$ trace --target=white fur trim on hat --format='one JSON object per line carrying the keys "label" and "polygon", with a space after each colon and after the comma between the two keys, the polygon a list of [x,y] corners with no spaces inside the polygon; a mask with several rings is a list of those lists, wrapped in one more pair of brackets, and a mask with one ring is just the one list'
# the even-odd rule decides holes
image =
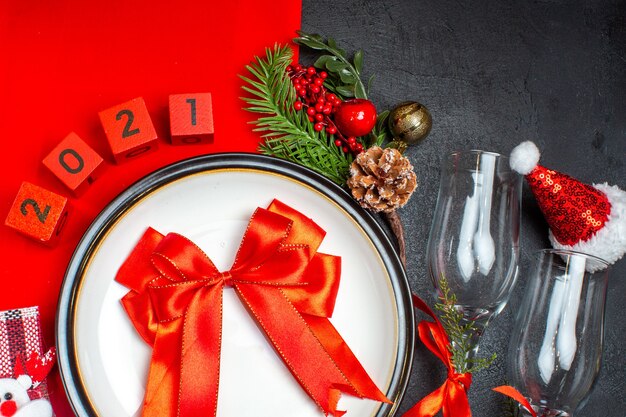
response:
{"label": "white fur trim on hat", "polygon": [[523,175],[529,175],[538,164],[540,157],[540,152],[536,145],[531,141],[524,141],[514,148],[510,155],[510,168]]}
{"label": "white fur trim on hat", "polygon": [[[549,233],[549,238],[554,248],[561,249],[571,250],[588,254],[605,260],[609,265],[614,263],[622,257],[626,251],[626,192],[615,186],[610,186],[606,183],[602,184],[592,184],[595,188],[603,192],[607,197],[611,205],[611,211],[603,228],[597,231],[591,238],[584,242],[580,241],[573,245],[562,245],[556,240],[551,231]],[[599,262],[587,262],[586,269],[591,272],[594,272],[605,268],[607,266]]]}

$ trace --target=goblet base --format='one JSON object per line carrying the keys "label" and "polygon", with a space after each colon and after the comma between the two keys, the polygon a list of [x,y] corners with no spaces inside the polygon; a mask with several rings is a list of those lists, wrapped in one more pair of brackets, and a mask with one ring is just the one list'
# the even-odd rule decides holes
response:
{"label": "goblet base", "polygon": [[[568,412],[560,410],[551,409],[539,406],[532,405],[533,409],[536,413],[538,417],[573,417],[573,415]],[[519,407],[522,411],[522,415],[525,417],[531,417],[531,414],[523,407]]]}

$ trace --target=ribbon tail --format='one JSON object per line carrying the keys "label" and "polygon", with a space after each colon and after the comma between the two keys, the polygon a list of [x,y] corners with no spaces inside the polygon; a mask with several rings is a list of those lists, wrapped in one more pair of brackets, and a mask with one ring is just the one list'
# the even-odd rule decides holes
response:
{"label": "ribbon tail", "polygon": [[180,357],[179,352],[181,341],[182,319],[160,323],[153,346],[153,350],[145,393],[142,417],[177,416],[177,395],[180,377]]}
{"label": "ribbon tail", "polygon": [[433,417],[440,411],[443,406],[447,388],[448,382],[447,381],[437,389],[421,400],[403,415],[403,417]]}
{"label": "ribbon tail", "polygon": [[340,416],[341,412],[336,409],[338,397],[337,389],[358,397],[358,393],[342,373],[306,322],[280,289],[253,285],[239,284],[234,286],[243,303],[252,315],[288,368],[314,402],[320,407],[325,414]]}
{"label": "ribbon tail", "polygon": [[471,417],[471,411],[465,388],[458,382],[452,382],[448,381],[448,387],[447,394],[445,397],[443,407],[443,413],[444,417]]}
{"label": "ribbon tail", "polygon": [[204,287],[197,291],[185,315],[185,321],[181,354],[181,366],[180,389],[177,393],[179,405],[179,417],[203,417],[216,416],[219,385],[220,362],[222,327],[222,300],[223,288],[221,284],[208,287]]}
{"label": "ribbon tail", "polygon": [[493,387],[493,391],[500,393],[509,397],[513,399],[525,407],[530,414],[534,417],[537,417],[537,413],[534,410],[529,402],[518,390],[510,386],[505,385],[494,388]]}
{"label": "ribbon tail", "polygon": [[347,344],[333,325],[327,318],[314,316],[303,314],[303,317],[311,329],[337,366],[347,378],[360,396],[382,402],[391,403],[391,401],[383,394],[372,380]]}

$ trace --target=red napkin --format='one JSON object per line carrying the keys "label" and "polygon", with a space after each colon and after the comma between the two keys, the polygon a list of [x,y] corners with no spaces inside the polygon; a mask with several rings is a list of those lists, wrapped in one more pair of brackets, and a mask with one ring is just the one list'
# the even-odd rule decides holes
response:
{"label": "red napkin", "polygon": [[[194,155],[227,151],[255,151],[259,140],[246,122],[252,117],[241,110],[241,82],[236,74],[245,74],[244,66],[276,42],[288,43],[300,25],[300,1],[282,0],[263,2],[250,0],[167,2],[142,0],[130,2],[118,0],[102,1],[64,0],[38,3],[35,8],[31,3],[18,0],[0,0],[0,126],[2,133],[2,164],[0,179],[0,273],[4,286],[0,296],[0,310],[39,304],[44,339],[53,341],[56,303],[65,268],[83,232],[109,201],[135,181],[160,167]],[[19,235],[3,224],[21,182],[27,180],[57,193],[70,196],[61,183],[44,168],[41,161],[72,130],[108,161],[105,171],[80,198],[70,198],[71,212],[56,248],[50,249]],[[161,142],[158,151],[122,165],[113,165],[98,117],[98,112],[138,96],[144,97]],[[169,125],[167,106],[169,93],[212,92],[216,139],[213,145],[172,146],[165,143]],[[73,416],[56,373],[50,380],[53,406],[58,417]]]}

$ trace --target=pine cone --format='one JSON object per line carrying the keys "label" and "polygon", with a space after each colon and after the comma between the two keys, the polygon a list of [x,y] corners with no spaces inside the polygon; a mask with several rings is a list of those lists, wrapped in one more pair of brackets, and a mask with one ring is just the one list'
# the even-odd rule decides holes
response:
{"label": "pine cone", "polygon": [[352,163],[350,170],[350,177],[347,182],[353,196],[362,207],[376,211],[389,213],[405,205],[417,186],[417,179],[409,159],[403,156],[397,149],[391,148],[384,149],[374,146],[359,154]]}

